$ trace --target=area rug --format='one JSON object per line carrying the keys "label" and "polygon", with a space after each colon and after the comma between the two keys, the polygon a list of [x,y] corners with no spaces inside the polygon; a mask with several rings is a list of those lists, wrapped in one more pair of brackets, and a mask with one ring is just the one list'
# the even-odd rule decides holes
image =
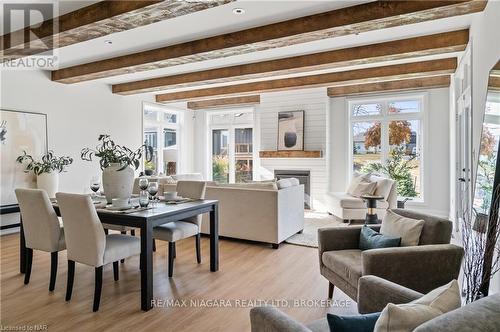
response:
{"label": "area rug", "polygon": [[343,223],[334,217],[326,213],[312,212],[306,212],[305,216],[304,229],[302,233],[294,235],[286,240],[284,241],[287,243],[297,245],[318,248],[317,232],[319,228],[337,226],[348,225]]}

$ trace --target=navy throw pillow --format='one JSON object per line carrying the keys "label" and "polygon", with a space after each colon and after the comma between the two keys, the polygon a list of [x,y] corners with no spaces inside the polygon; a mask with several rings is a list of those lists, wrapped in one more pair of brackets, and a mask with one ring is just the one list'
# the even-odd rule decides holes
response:
{"label": "navy throw pillow", "polygon": [[401,242],[401,237],[393,237],[381,234],[375,231],[369,227],[365,225],[361,230],[359,242],[359,249],[364,250],[382,248],[395,247],[399,247]]}
{"label": "navy throw pillow", "polygon": [[380,315],[380,312],[374,313],[362,315],[344,316],[337,315],[331,314],[327,314],[327,319],[329,327],[331,332],[373,332],[376,322]]}

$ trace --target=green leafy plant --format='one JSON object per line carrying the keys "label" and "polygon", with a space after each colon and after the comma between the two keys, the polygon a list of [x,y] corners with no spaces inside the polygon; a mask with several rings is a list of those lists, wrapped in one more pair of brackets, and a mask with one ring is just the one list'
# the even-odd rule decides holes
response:
{"label": "green leafy plant", "polygon": [[44,173],[50,173],[56,171],[59,173],[64,172],[66,167],[73,163],[73,158],[66,156],[56,157],[52,151],[48,151],[46,154],[42,155],[39,161],[37,161],[30,155],[28,155],[26,151],[22,151],[24,153],[16,158],[16,162],[22,164],[27,163],[24,172],[28,173],[28,172],[32,171],[36,175],[40,175]]}
{"label": "green leafy plant", "polygon": [[221,183],[227,183],[228,181],[229,165],[229,160],[227,156],[214,156],[212,160],[212,165],[213,177],[214,181]]}
{"label": "green leafy plant", "polygon": [[405,147],[397,147],[392,150],[390,158],[383,164],[376,162],[365,165],[362,169],[362,173],[372,173],[372,172],[384,174],[397,182],[398,195],[404,197],[416,197],[418,194],[416,190],[411,171],[412,170],[418,167],[413,162],[417,155],[413,155],[406,159]]}
{"label": "green leafy plant", "polygon": [[117,145],[110,137],[110,135],[102,134],[98,138],[99,143],[95,149],[85,148],[81,150],[81,159],[87,161],[92,161],[93,157],[99,158],[99,163],[102,170],[108,167],[112,164],[119,164],[122,166],[117,170],[119,171],[123,170],[129,166],[133,166],[135,169],[139,169],[141,159],[144,153],[146,161],[152,161],[153,150],[152,147],[144,144],[134,151],[122,145]]}

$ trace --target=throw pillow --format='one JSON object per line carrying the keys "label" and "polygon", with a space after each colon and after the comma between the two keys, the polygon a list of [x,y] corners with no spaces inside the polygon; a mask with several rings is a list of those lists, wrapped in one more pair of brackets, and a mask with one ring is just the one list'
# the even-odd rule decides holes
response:
{"label": "throw pillow", "polygon": [[395,213],[390,210],[388,210],[382,221],[380,232],[381,234],[398,237],[401,237],[401,246],[415,246],[419,244],[420,237],[424,224],[424,220],[418,220],[404,217],[399,215]]}
{"label": "throw pillow", "polygon": [[360,182],[357,186],[356,188],[351,195],[355,197],[360,197],[363,195],[372,195],[374,192],[376,188],[377,183],[375,182]]}
{"label": "throw pillow", "polygon": [[460,307],[461,303],[460,293],[458,283],[455,279],[449,283],[434,290],[425,295],[421,298],[407,304],[401,304],[397,305],[390,303],[385,307],[375,325],[374,332],[408,332],[412,331],[421,324],[447,312],[454,310]]}
{"label": "throw pillow", "polygon": [[298,179],[296,178],[290,178],[288,179],[292,185],[293,186],[298,186],[300,183]]}
{"label": "throw pillow", "polygon": [[359,243],[359,249],[364,250],[393,247],[399,247],[401,242],[401,237],[392,237],[381,234],[375,231],[366,225],[361,228]]}
{"label": "throw pillow", "polygon": [[392,187],[394,183],[394,181],[389,179],[382,178],[378,178],[376,182],[377,182],[377,187],[374,194],[378,196],[383,196],[385,201],[387,201],[391,192]]}
{"label": "throw pillow", "polygon": [[280,189],[285,189],[283,188],[291,187],[292,185],[291,181],[288,179],[283,179],[276,181],[277,188]]}
{"label": "throw pillow", "polygon": [[343,316],[331,314],[327,314],[327,319],[329,327],[331,332],[350,332],[354,331],[361,332],[373,332],[375,324],[380,315],[380,311],[379,313],[374,313],[362,315]]}
{"label": "throw pillow", "polygon": [[351,195],[353,195],[353,194],[359,183],[368,181],[369,175],[365,174],[354,173],[353,178],[352,178],[350,183],[347,189],[347,193]]}

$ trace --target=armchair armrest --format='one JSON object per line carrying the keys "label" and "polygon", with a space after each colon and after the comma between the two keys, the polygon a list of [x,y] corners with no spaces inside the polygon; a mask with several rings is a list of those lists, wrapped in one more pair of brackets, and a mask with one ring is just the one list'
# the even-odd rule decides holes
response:
{"label": "armchair armrest", "polygon": [[382,311],[387,304],[390,303],[398,304],[407,303],[420,298],[423,294],[381,278],[372,275],[368,275],[360,278],[358,282],[358,296],[357,301],[359,313],[364,314],[378,312]]}
{"label": "armchair armrest", "polygon": [[367,250],[362,253],[362,275],[375,275],[422,293],[426,293],[453,280],[458,278],[463,254],[463,248],[450,244],[442,244],[438,245],[427,245]]}
{"label": "armchair armrest", "polygon": [[251,330],[253,332],[312,332],[306,326],[296,321],[284,313],[273,307],[255,307],[250,310]]}

